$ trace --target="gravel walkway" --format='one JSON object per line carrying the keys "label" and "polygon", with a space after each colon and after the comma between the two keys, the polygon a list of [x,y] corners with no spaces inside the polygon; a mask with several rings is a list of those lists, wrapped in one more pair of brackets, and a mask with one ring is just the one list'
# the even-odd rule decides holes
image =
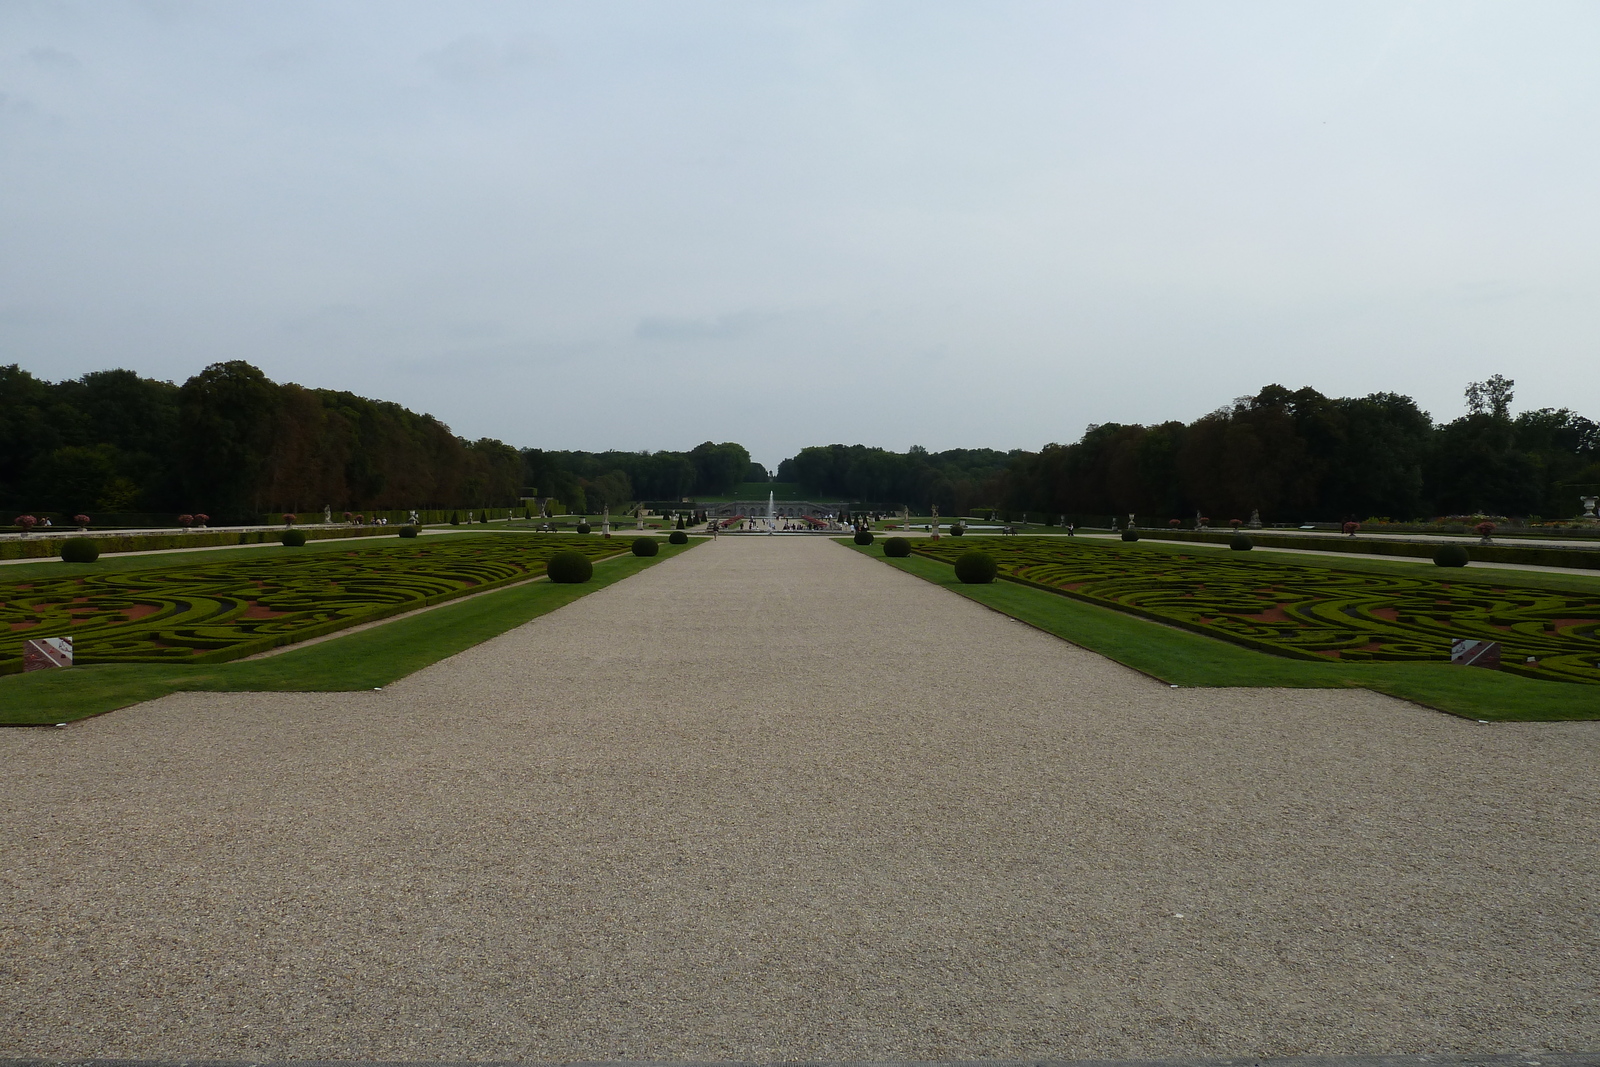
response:
{"label": "gravel walkway", "polygon": [[1364,692],[1172,689],[819,539],[722,538],[378,692],[298,695],[182,694],[62,729],[0,731],[0,1056],[425,1059],[893,1059],[1571,1050],[1600,1049],[1600,933],[1595,922],[1600,869],[1600,724],[1478,725]]}

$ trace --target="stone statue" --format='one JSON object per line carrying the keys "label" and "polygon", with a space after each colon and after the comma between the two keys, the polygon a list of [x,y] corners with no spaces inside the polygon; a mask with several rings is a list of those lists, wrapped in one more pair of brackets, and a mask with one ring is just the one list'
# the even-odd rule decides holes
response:
{"label": "stone statue", "polygon": [[332,524],[331,509],[331,505],[325,505],[324,512],[324,524]]}
{"label": "stone statue", "polygon": [[1259,514],[1259,508],[1253,508],[1249,521],[1247,525],[1253,529],[1258,529],[1262,528],[1262,523]]}
{"label": "stone statue", "polygon": [[[1135,513],[1129,512],[1127,518],[1127,524],[1126,528],[1131,530],[1135,528]],[[1115,522],[1113,522],[1113,527],[1115,530]]]}
{"label": "stone statue", "polygon": [[939,529],[939,511],[938,506],[935,502],[931,507],[932,518],[931,527],[931,540],[938,540],[940,536]]}

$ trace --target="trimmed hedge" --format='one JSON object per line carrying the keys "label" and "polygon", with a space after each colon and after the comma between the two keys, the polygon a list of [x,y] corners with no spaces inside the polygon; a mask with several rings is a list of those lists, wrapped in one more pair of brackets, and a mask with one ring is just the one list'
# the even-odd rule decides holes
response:
{"label": "trimmed hedge", "polygon": [[868,530],[863,529],[856,532],[853,539],[855,544],[864,546],[871,545],[874,541],[874,536],[872,532]]}
{"label": "trimmed hedge", "polygon": [[909,557],[911,550],[911,542],[906,538],[897,536],[886,539],[883,548],[886,557],[902,558]]}
{"label": "trimmed hedge", "polygon": [[580,584],[588,581],[593,575],[593,564],[587,556],[577,552],[565,551],[553,555],[547,562],[546,572],[551,582],[567,584]]}
{"label": "trimmed hedge", "polygon": [[653,557],[659,553],[659,545],[657,539],[653,537],[639,537],[634,539],[631,548],[632,554],[638,557]]}
{"label": "trimmed hedge", "polygon": [[282,534],[280,540],[282,545],[286,547],[303,547],[307,541],[307,537],[302,531],[291,529],[287,529]]}
{"label": "trimmed hedge", "polygon": [[1253,549],[1253,542],[1250,536],[1240,533],[1236,533],[1231,538],[1229,542],[1230,549],[1237,551],[1249,551]]}
{"label": "trimmed hedge", "polygon": [[583,535],[588,535],[591,531],[591,526],[586,522],[581,522],[575,527],[576,533]]}
{"label": "trimmed hedge", "polygon": [[963,537],[966,531],[964,525],[956,524],[951,527],[949,532],[951,537]]}
{"label": "trimmed hedge", "polygon": [[419,527],[407,525],[401,527],[398,531],[399,538],[415,538],[419,536]]}
{"label": "trimmed hedge", "polygon": [[954,567],[957,578],[964,584],[988,584],[994,581],[998,571],[998,566],[993,556],[986,552],[974,550],[963,554],[955,560]]}
{"label": "trimmed hedge", "polygon": [[[102,555],[126,552],[279,543],[279,530],[261,530],[257,531],[206,531],[191,533],[123,535],[96,535],[89,538]],[[59,556],[61,538],[31,537],[0,542],[0,559],[45,559]],[[375,536],[387,534],[389,530],[379,527],[347,528],[343,527],[317,528],[300,528],[310,540]]]}
{"label": "trimmed hedge", "polygon": [[86,564],[95,562],[99,556],[99,550],[92,539],[78,537],[65,539],[61,544],[60,558],[65,562]]}
{"label": "trimmed hedge", "polygon": [[679,529],[674,531],[668,536],[669,543],[677,545],[688,544],[688,535],[684,530]]}
{"label": "trimmed hedge", "polygon": [[[1394,540],[1364,540],[1343,536],[1292,535],[1252,532],[1251,537],[1258,547],[1283,548],[1430,559],[1439,546],[1437,542]],[[1575,569],[1600,570],[1600,548],[1510,546],[1497,544],[1459,545],[1468,552],[1470,560],[1481,562],[1523,564]],[[1171,531],[1144,531],[1145,536],[1164,540],[1224,544],[1233,535],[1221,532],[1175,530]]]}
{"label": "trimmed hedge", "polygon": [[1140,536],[1139,531],[1132,529],[1125,529],[1121,535],[1121,540],[1125,542],[1137,542]]}
{"label": "trimmed hedge", "polygon": [[1433,555],[1433,562],[1440,567],[1453,568],[1465,567],[1469,561],[1469,554],[1465,546],[1454,544],[1440,545]]}

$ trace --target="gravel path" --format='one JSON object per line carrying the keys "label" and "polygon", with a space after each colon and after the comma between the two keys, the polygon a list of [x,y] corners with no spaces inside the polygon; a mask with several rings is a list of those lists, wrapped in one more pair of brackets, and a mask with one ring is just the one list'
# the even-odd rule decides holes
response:
{"label": "gravel path", "polygon": [[1168,1057],[1191,1055],[1600,1049],[1596,909],[1600,870],[1600,723],[1480,726],[1365,692],[1171,689],[830,543],[816,539],[722,538],[375,693],[182,694],[62,729],[0,731],[0,1056],[426,1059]]}

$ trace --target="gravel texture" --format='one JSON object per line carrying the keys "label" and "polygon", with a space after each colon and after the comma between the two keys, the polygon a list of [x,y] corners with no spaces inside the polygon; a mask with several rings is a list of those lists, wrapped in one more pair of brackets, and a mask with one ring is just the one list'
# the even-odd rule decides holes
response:
{"label": "gravel texture", "polygon": [[1172,689],[822,539],[728,538],[707,544],[377,692],[338,694],[181,694],[62,729],[0,730],[0,1056],[442,1060],[1100,1058],[1600,1049],[1598,890],[1600,883],[1600,723],[1478,725],[1366,692]]}

